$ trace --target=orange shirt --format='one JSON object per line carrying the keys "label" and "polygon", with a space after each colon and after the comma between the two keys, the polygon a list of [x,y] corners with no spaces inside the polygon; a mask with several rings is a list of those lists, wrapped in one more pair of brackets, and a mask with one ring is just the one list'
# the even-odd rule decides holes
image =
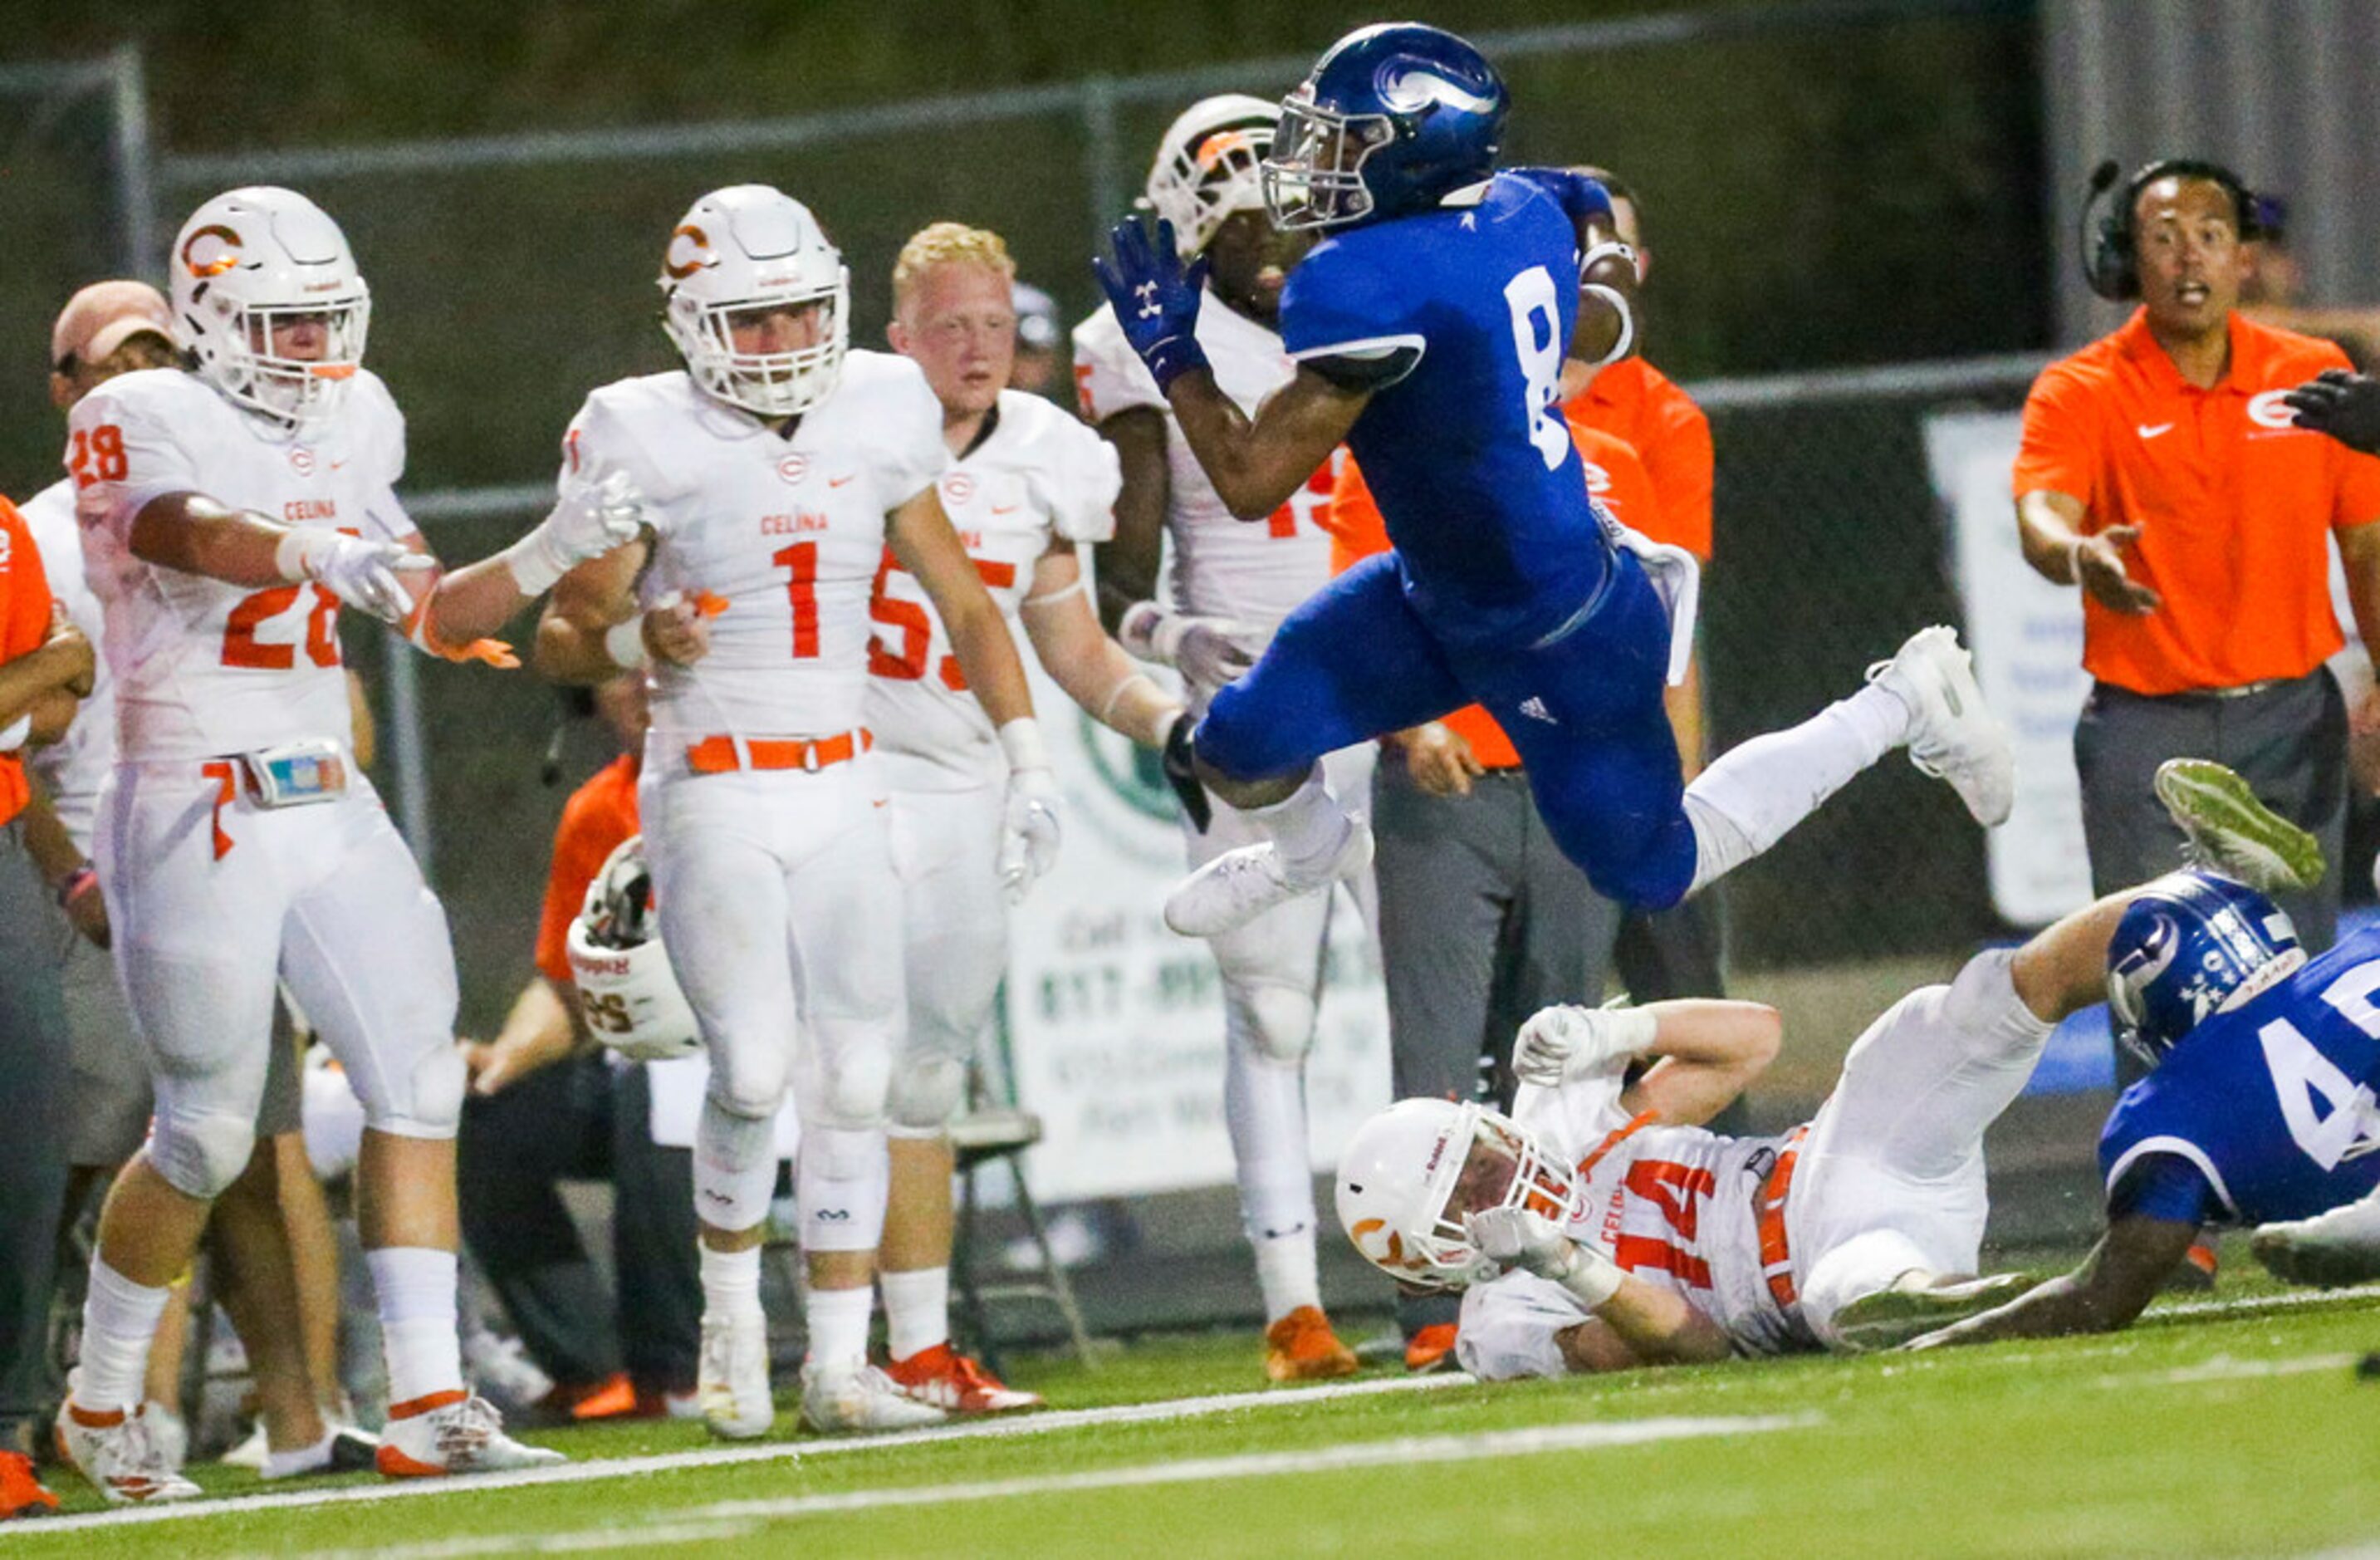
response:
{"label": "orange shirt", "polygon": [[[29,528],[12,504],[0,497],[0,664],[6,664],[40,648],[47,640],[54,601],[41,557]],[[30,800],[30,787],[19,750],[0,755],[0,825],[14,820]]]}
{"label": "orange shirt", "polygon": [[1658,527],[1617,511],[1623,522],[1658,542],[1683,547],[1707,564],[1713,554],[1713,445],[1707,417],[1682,388],[1641,358],[1629,358],[1600,371],[1586,389],[1563,408],[1573,430],[1584,424],[1623,440],[1640,457],[1660,506]]}
{"label": "orange shirt", "polygon": [[[1588,489],[1623,523],[1657,540],[1672,540],[1659,533],[1662,513],[1656,501],[1654,484],[1633,449],[1620,439],[1573,421],[1570,430],[1585,466]],[[1341,574],[1362,558],[1389,549],[1384,519],[1352,457],[1342,463],[1329,504],[1317,513],[1331,538],[1332,572]],[[1521,762],[1508,737],[1489,713],[1475,704],[1443,717],[1443,724],[1464,738],[1482,765],[1491,769],[1517,768]]]}
{"label": "orange shirt", "polygon": [[580,910],[588,887],[614,848],[639,831],[637,787],[640,766],[638,754],[623,754],[586,781],[566,801],[557,828],[536,953],[537,969],[558,986],[570,986],[572,976],[566,955],[567,930]]}
{"label": "orange shirt", "polygon": [[2157,695],[2305,676],[2344,644],[2328,592],[2328,533],[2380,520],[2380,458],[2354,454],[2330,438],[2295,428],[2281,392],[2348,360],[2337,346],[2232,316],[2230,372],[2211,390],[2188,384],[2155,340],[2141,310],[2123,327],[2044,371],[2028,396],[2013,493],[2057,491],[2084,504],[2086,533],[2122,523],[2142,528],[2126,561],[2133,576],[2162,594],[2163,606],[2143,617],[2119,615],[2084,597],[2084,667],[2096,678],[2144,694]]}

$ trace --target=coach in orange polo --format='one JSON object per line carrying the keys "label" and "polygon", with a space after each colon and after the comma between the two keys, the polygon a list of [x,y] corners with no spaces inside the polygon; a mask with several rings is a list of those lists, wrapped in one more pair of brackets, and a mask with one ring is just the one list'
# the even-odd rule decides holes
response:
{"label": "coach in orange polo", "polygon": [[[2344,643],[2326,584],[2330,539],[2338,542],[2355,616],[2369,645],[2380,628],[2380,460],[2296,426],[2286,392],[2346,360],[2338,346],[2256,323],[2237,312],[2244,238],[2252,238],[2252,198],[2229,171],[2206,162],[2171,161],[2146,166],[2121,189],[2085,260],[2095,288],[2141,304],[2122,328],[2043,372],[2028,399],[2013,481],[2022,548],[2029,564],[2052,581],[2079,583],[2084,599],[2084,666],[2095,679],[2074,738],[2095,891],[2105,894],[2173,868],[2181,840],[2153,795],[2150,776],[2170,756],[2214,758],[2240,771],[2272,805],[2318,835],[2335,864],[2344,831],[2348,719],[2339,688],[2323,663]],[[2339,880],[2336,865],[2315,893],[2282,897],[2310,949],[2325,948],[2335,937]]]}

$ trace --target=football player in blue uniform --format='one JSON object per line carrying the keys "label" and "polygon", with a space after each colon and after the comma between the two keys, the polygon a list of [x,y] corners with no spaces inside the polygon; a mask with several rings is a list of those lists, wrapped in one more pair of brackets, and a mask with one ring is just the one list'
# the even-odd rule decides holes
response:
{"label": "football player in blue uniform", "polygon": [[1363,28],[1332,46],[1287,101],[1263,175],[1275,225],[1324,235],[1288,279],[1279,319],[1297,375],[1249,419],[1217,386],[1195,335],[1203,268],[1183,262],[1166,224],[1120,223],[1099,274],[1123,331],[1164,393],[1192,449],[1232,513],[1250,521],[1269,516],[1344,440],[1369,479],[1395,549],[1351,568],[1289,617],[1252,672],[1217,694],[1186,754],[1200,782],[1266,825],[1273,839],[1219,856],[1173,892],[1165,917],[1177,932],[1210,937],[1369,862],[1370,835],[1326,790],[1317,762],[1323,753],[1481,702],[1515,741],[1549,832],[1606,896],[1664,907],[1766,848],[1847,780],[1898,745],[1950,783],[1986,826],[2005,819],[2013,795],[2010,750],[1949,628],[1921,631],[1859,691],[1801,726],[1738,747],[1684,788],[1661,691],[1690,649],[1696,580],[1691,558],[1629,534],[1592,502],[1558,401],[1563,360],[1610,361],[1630,348],[1634,267],[1598,182],[1566,169],[1495,170],[1509,98],[1495,68],[1460,37],[1415,23]]}
{"label": "football player in blue uniform", "polygon": [[2369,1198],[2380,1185],[2380,929],[2361,930],[2310,961],[2286,915],[2255,888],[2195,869],[2164,878],[2132,894],[2107,943],[2106,991],[2121,1038],[2155,1069],[2124,1093],[2104,1128],[2098,1151],[2107,1189],[2107,1231],[2080,1266],[2006,1306],[1920,1338],[1914,1347],[2120,1329],[2132,1322],[2175,1272],[2203,1225],[2305,1221]]}

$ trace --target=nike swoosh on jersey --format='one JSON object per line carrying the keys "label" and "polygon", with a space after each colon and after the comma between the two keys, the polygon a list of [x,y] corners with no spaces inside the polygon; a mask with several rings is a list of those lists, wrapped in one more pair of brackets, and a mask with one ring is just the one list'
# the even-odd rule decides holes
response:
{"label": "nike swoosh on jersey", "polygon": [[2137,425],[2136,431],[2141,438],[2144,441],[2152,440],[2171,430],[2176,425],[2170,422],[2161,424],[2150,425],[2146,424]]}

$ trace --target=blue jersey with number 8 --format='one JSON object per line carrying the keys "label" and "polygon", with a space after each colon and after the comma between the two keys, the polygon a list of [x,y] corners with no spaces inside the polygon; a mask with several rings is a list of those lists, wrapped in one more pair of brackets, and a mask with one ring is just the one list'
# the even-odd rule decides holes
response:
{"label": "blue jersey with number 8", "polygon": [[1497,175],[1477,202],[1359,228],[1325,239],[1290,274],[1280,319],[1290,356],[1335,380],[1376,388],[1348,439],[1403,566],[1406,594],[1434,633],[1458,645],[1532,643],[1576,615],[1604,581],[1609,556],[1560,403],[1559,376],[1578,310],[1577,238],[1572,218],[1549,192],[1521,174]]}
{"label": "blue jersey with number 8", "polygon": [[2112,1212],[2167,1218],[2217,1217],[2244,1225],[2303,1218],[2360,1198],[2380,1184],[2380,1115],[2374,1086],[2380,1081],[2380,929],[2360,932],[2240,1008],[2204,1020],[2177,1044],[2152,1074],[2125,1092],[2103,1131],[2099,1152]]}

